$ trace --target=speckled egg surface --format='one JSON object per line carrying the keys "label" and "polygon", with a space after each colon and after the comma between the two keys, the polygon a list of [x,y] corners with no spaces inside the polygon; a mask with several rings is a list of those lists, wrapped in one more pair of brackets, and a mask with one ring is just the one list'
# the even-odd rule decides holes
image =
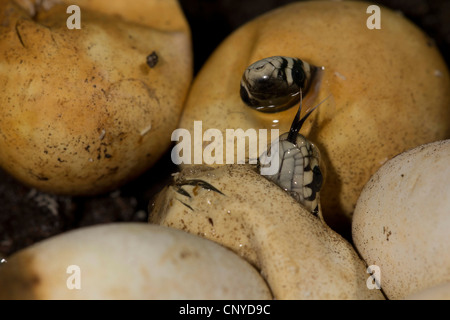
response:
{"label": "speckled egg surface", "polygon": [[368,264],[379,266],[381,270],[382,288],[390,299],[400,299],[421,290],[450,280],[450,156],[450,139],[425,145],[406,152],[390,160],[375,174],[364,188],[356,206],[352,227],[353,239],[357,249]]}

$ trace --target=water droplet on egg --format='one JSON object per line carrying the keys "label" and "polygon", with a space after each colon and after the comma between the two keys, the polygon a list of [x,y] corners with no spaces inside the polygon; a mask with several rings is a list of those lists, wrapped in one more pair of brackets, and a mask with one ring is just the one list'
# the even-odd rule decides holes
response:
{"label": "water droplet on egg", "polygon": [[280,124],[280,120],[276,119],[272,121],[271,127],[274,128],[279,128]]}

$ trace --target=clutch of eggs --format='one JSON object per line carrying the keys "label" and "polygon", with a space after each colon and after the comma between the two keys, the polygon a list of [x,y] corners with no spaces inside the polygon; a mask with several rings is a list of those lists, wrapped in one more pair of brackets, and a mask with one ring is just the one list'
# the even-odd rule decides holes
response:
{"label": "clutch of eggs", "polygon": [[[229,36],[211,56],[194,81],[181,120],[180,127],[193,131],[194,121],[202,120],[204,129],[219,129],[225,135],[226,129],[279,129],[281,134],[288,132],[298,108],[298,103],[285,107],[291,98],[290,83],[299,83],[303,90],[303,108],[305,112],[327,97],[330,97],[310,117],[300,132],[315,144],[320,150],[326,175],[325,183],[321,192],[321,202],[325,221],[337,231],[349,231],[351,217],[359,195],[364,185],[382,164],[397,154],[419,145],[446,138],[450,128],[450,77],[445,63],[438,50],[424,33],[402,16],[381,6],[381,29],[370,30],[367,25],[369,3],[357,1],[302,1],[285,6],[261,16],[246,24]],[[251,86],[261,87],[260,96],[255,93]],[[278,94],[286,94],[288,99],[280,100]],[[266,86],[267,79],[273,79],[273,85]]]}
{"label": "clutch of eggs", "polygon": [[275,298],[282,300],[291,299],[298,300],[321,299],[385,299],[379,290],[370,290],[367,286],[368,275],[364,264],[350,244],[330,228],[281,188],[258,173],[249,165],[233,165],[214,168],[206,166],[196,166],[187,168],[177,175],[173,184],[164,189],[156,198],[149,219],[152,223],[179,229],[214,241],[230,249],[256,267],[264,278]]}

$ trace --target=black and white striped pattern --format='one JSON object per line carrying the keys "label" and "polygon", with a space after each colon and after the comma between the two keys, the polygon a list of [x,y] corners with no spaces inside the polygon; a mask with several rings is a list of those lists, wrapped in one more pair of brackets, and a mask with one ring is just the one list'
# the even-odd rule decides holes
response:
{"label": "black and white striped pattern", "polygon": [[315,68],[302,60],[295,58],[278,56],[274,56],[257,61],[248,67],[245,71],[241,81],[241,89],[240,91],[242,100],[249,106],[259,111],[266,112],[278,112],[289,108],[298,103],[300,99],[299,94],[301,89],[304,95],[308,91]]}
{"label": "black and white striped pattern", "polygon": [[292,196],[296,200],[303,205],[316,216],[319,214],[319,193],[322,186],[323,179],[319,164],[319,153],[316,147],[312,144],[302,135],[298,134],[295,143],[288,140],[288,132],[279,137],[279,168],[277,173],[271,176],[265,177],[274,182]]}
{"label": "black and white striped pattern", "polygon": [[307,139],[302,135],[299,132],[308,117],[323,103],[328,99],[328,97],[312,108],[301,118],[302,106],[302,92],[300,89],[300,106],[290,128],[289,132],[282,134],[278,140],[278,147],[273,149],[275,153],[273,155],[270,147],[260,158],[261,169],[272,166],[266,159],[268,154],[279,158],[278,167],[277,172],[266,177],[290,194],[293,198],[303,205],[313,214],[323,219],[320,208],[319,193],[323,183],[323,176],[319,166],[320,162],[320,154],[318,149]]}

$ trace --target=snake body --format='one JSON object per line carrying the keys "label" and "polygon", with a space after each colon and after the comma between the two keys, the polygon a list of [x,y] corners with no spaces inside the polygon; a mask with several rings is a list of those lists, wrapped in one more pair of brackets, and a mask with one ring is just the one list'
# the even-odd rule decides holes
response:
{"label": "snake body", "polygon": [[[307,208],[313,215],[320,216],[320,206],[319,195],[323,182],[323,178],[320,166],[320,156],[318,148],[299,132],[303,124],[309,116],[323,101],[309,111],[300,119],[303,90],[307,91],[312,80],[315,68],[297,58],[283,57],[271,57],[256,62],[245,70],[241,84],[241,97],[246,104],[259,111],[266,112],[275,112],[284,110],[297,99],[301,102],[299,109],[293,121],[289,132],[282,134],[278,140],[278,148],[279,166],[276,174],[265,176],[287,192],[297,201]],[[260,167],[265,168],[269,166],[265,158]],[[260,157],[267,157],[270,149]]]}
{"label": "snake body", "polygon": [[279,136],[279,152],[280,164],[277,174],[265,177],[274,182],[292,196],[296,200],[302,204],[316,216],[319,214],[319,193],[322,186],[323,180],[322,174],[319,165],[319,155],[316,147],[303,136],[299,134],[294,142],[287,139],[288,133]]}
{"label": "snake body", "polygon": [[[310,212],[316,216],[320,216],[320,210],[319,193],[323,183],[323,176],[320,167],[320,154],[318,148],[304,136],[298,133],[307,118],[321,103],[308,112],[304,117],[300,119],[300,115],[302,107],[301,105],[292,124],[289,132],[281,135],[278,140],[278,150],[279,164],[278,171],[274,174],[265,177],[275,183],[287,192],[296,200],[307,208]],[[267,160],[263,160],[261,168],[268,167]],[[264,158],[267,153],[262,155]]]}

